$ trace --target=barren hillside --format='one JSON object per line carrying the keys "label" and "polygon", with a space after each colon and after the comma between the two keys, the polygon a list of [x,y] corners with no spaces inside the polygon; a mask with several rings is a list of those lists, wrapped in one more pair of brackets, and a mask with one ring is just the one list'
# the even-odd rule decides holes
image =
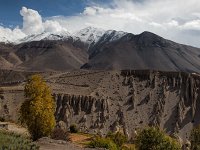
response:
{"label": "barren hillside", "polygon": [[200,72],[200,49],[170,41],[150,32],[144,32],[138,35],[136,35],[129,33],[111,30],[105,31],[93,31],[92,27],[84,30],[76,36],[54,39],[54,40],[46,38],[36,41],[28,41],[18,44],[0,44],[0,69],[7,69],[29,71],[68,71],[80,69],[99,70],[122,70],[126,69],[137,70],[149,70],[172,71],[195,72]]}
{"label": "barren hillside", "polygon": [[[199,75],[175,72],[140,71],[135,71],[128,70],[124,71],[83,71],[65,72],[57,73],[53,72],[49,73],[41,73],[52,88],[57,105],[56,114],[57,121],[63,121],[68,127],[72,124],[77,124],[83,132],[106,134],[109,130],[122,130],[129,138],[133,137],[136,129],[150,125],[158,125],[171,134],[177,131],[183,139],[188,138],[189,133],[193,126],[200,123],[198,115],[200,112],[199,93],[200,79]],[[25,82],[25,77],[32,73],[14,72],[3,72],[8,74],[1,79],[1,89],[0,114],[7,119],[16,119],[19,106],[24,99],[23,96],[23,86]],[[7,82],[9,78],[13,81],[11,82]]]}

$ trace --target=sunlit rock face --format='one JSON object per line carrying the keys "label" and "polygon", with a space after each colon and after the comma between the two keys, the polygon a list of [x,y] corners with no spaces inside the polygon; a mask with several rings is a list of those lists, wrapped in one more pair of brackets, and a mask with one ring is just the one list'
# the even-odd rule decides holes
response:
{"label": "sunlit rock face", "polygon": [[[139,71],[125,70],[123,71],[118,71],[102,72],[96,73],[94,72],[83,75],[77,78],[79,80],[82,78],[89,78],[83,82],[86,83],[85,88],[82,84],[85,94],[81,94],[79,90],[73,94],[63,94],[59,93],[54,95],[57,104],[56,117],[58,121],[64,121],[68,127],[72,124],[77,124],[81,130],[85,132],[107,134],[106,132],[120,130],[130,137],[134,135],[135,130],[142,127],[149,126],[159,126],[164,129],[170,134],[177,133],[183,138],[189,138],[189,133],[193,126],[200,122],[198,118],[199,108],[200,104],[199,99],[199,93],[200,79],[198,75],[178,72],[168,72],[146,71]],[[97,74],[97,76],[98,86],[89,92],[86,90],[95,85],[94,83],[90,83],[90,79]],[[64,82],[71,83],[66,77]],[[81,86],[80,82],[77,86]]]}

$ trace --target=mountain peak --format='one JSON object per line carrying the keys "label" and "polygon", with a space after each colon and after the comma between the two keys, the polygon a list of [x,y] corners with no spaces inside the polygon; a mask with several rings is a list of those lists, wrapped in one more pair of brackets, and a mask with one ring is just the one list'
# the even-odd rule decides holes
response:
{"label": "mountain peak", "polygon": [[12,43],[5,37],[0,37],[0,43]]}
{"label": "mountain peak", "polygon": [[145,31],[138,35],[139,36],[144,37],[155,38],[162,38],[156,34],[153,33],[148,31]]}
{"label": "mountain peak", "polygon": [[106,31],[102,29],[89,26],[90,27],[87,27],[83,29],[82,29],[79,31],[73,34],[74,37],[79,39],[83,42],[89,45],[93,43],[96,43],[101,37],[105,32]]}
{"label": "mountain peak", "polygon": [[43,32],[39,34],[35,34],[27,36],[24,38],[19,40],[17,43],[22,43],[34,41],[49,40],[62,40],[67,39],[70,35],[70,33],[65,31],[61,31],[63,32]]}
{"label": "mountain peak", "polygon": [[145,46],[153,46],[164,47],[168,45],[169,44],[168,40],[165,39],[160,36],[157,35],[151,32],[145,31],[143,32],[141,34],[137,35],[136,34],[136,38],[139,44],[141,44]]}
{"label": "mountain peak", "polygon": [[113,41],[120,39],[122,37],[127,34],[127,32],[112,30],[107,30],[109,31],[105,31],[107,32],[104,34],[108,36],[109,34],[110,39],[109,40],[110,42]]}

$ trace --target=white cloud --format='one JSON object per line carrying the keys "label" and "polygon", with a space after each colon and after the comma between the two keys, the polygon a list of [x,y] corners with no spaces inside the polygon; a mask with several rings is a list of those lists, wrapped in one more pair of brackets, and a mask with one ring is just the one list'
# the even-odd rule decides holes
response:
{"label": "white cloud", "polygon": [[181,26],[182,29],[193,30],[199,30],[200,32],[200,19],[196,20],[194,20],[186,22],[185,24]]}
{"label": "white cloud", "polygon": [[43,21],[42,17],[36,10],[25,8],[27,7],[22,7],[22,10],[21,8],[20,13],[23,18],[23,26],[20,30],[19,26],[13,29],[3,27],[3,24],[0,24],[0,40],[5,41],[15,42],[18,40],[23,38],[28,35],[41,33],[44,32],[59,32],[66,31],[66,29],[60,25],[60,23],[54,20],[49,20]]}
{"label": "white cloud", "polygon": [[83,13],[85,15],[96,15],[97,11],[98,10],[93,7],[86,7]]}
{"label": "white cloud", "polygon": [[105,14],[112,13],[112,9],[108,8],[105,8],[96,6],[92,6],[90,7],[86,7],[83,12],[84,15],[88,16],[92,15],[90,16],[96,15]]}
{"label": "white cloud", "polygon": [[22,31],[26,34],[30,35],[31,34],[35,34],[40,33],[44,31],[43,23],[42,22],[42,18],[38,12],[34,10],[30,9],[25,8],[27,7],[22,7],[21,11],[20,12],[20,13],[23,18],[23,26]]}
{"label": "white cloud", "polygon": [[200,47],[200,43],[198,39],[200,39],[200,34],[198,37],[195,33],[195,38],[191,38],[195,31],[200,33],[200,26],[199,22],[200,18],[200,1],[198,0],[144,0],[140,1],[130,0],[114,0],[111,6],[100,5],[92,3],[92,6],[86,7],[83,13],[79,15],[68,17],[62,17],[64,16],[57,17],[53,17],[50,19],[57,20],[63,26],[67,26],[68,30],[73,32],[88,25],[91,25],[105,29],[110,29],[121,30],[132,33],[136,34],[140,33],[144,31],[150,31],[160,35],[164,37],[175,41],[180,43],[189,44]]}
{"label": "white cloud", "polygon": [[48,32],[59,32],[67,30],[61,26],[57,21],[49,20],[48,20],[44,22],[43,25],[45,31]]}
{"label": "white cloud", "polygon": [[[200,0],[114,0],[110,5],[96,4],[93,2],[86,7],[82,13],[72,16],[60,16],[45,18],[42,19],[41,15],[35,10],[25,8],[24,6],[20,12],[23,17],[23,29],[15,29],[26,35],[45,31],[50,32],[56,32],[68,29],[69,32],[74,32],[83,28],[89,25],[105,29],[111,29],[120,30],[133,33],[138,34],[144,31],[148,31],[153,32],[166,38],[182,43],[200,47],[200,5]],[[3,27],[0,28],[0,33],[5,32]],[[10,29],[8,32],[12,32],[15,33],[16,31]]]}
{"label": "white cloud", "polygon": [[179,24],[176,20],[172,20],[166,23],[166,25],[170,27],[178,27],[179,25]]}
{"label": "white cloud", "polygon": [[47,20],[44,22],[43,23],[41,15],[35,10],[25,8],[27,7],[22,7],[20,13],[23,17],[23,26],[22,31],[27,35],[40,33],[45,31],[46,32],[59,32],[66,29],[63,28],[59,23],[59,22],[51,20]]}
{"label": "white cloud", "polygon": [[164,28],[165,27],[161,24],[155,22],[151,22],[148,24],[154,27],[160,28]]}
{"label": "white cloud", "polygon": [[8,28],[3,28],[5,27],[0,26],[0,39],[2,39],[4,43],[5,42],[8,40],[11,41],[16,41],[14,40],[19,39],[26,36],[17,26],[14,30],[13,28],[13,30]]}

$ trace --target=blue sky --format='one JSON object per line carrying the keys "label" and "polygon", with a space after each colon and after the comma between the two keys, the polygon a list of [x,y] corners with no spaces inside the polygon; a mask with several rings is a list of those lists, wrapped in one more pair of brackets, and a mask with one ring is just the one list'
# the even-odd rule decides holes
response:
{"label": "blue sky", "polygon": [[135,34],[139,34],[145,31],[149,31],[176,42],[194,46],[200,47],[200,0],[0,0],[0,39],[7,39],[11,41],[22,38],[29,35],[44,32],[62,32],[64,31],[73,33],[88,26],[99,28],[106,30],[114,30],[123,31]]}
{"label": "blue sky", "polygon": [[56,16],[60,15],[65,16],[69,16],[78,14],[84,11],[84,8],[90,5],[95,2],[97,4],[103,4],[101,3],[108,4],[109,2],[109,0],[0,0],[0,23],[2,23],[6,26],[12,25],[14,26],[18,25],[22,25],[22,18],[19,12],[21,10],[22,6],[36,10],[45,18],[46,17]]}

